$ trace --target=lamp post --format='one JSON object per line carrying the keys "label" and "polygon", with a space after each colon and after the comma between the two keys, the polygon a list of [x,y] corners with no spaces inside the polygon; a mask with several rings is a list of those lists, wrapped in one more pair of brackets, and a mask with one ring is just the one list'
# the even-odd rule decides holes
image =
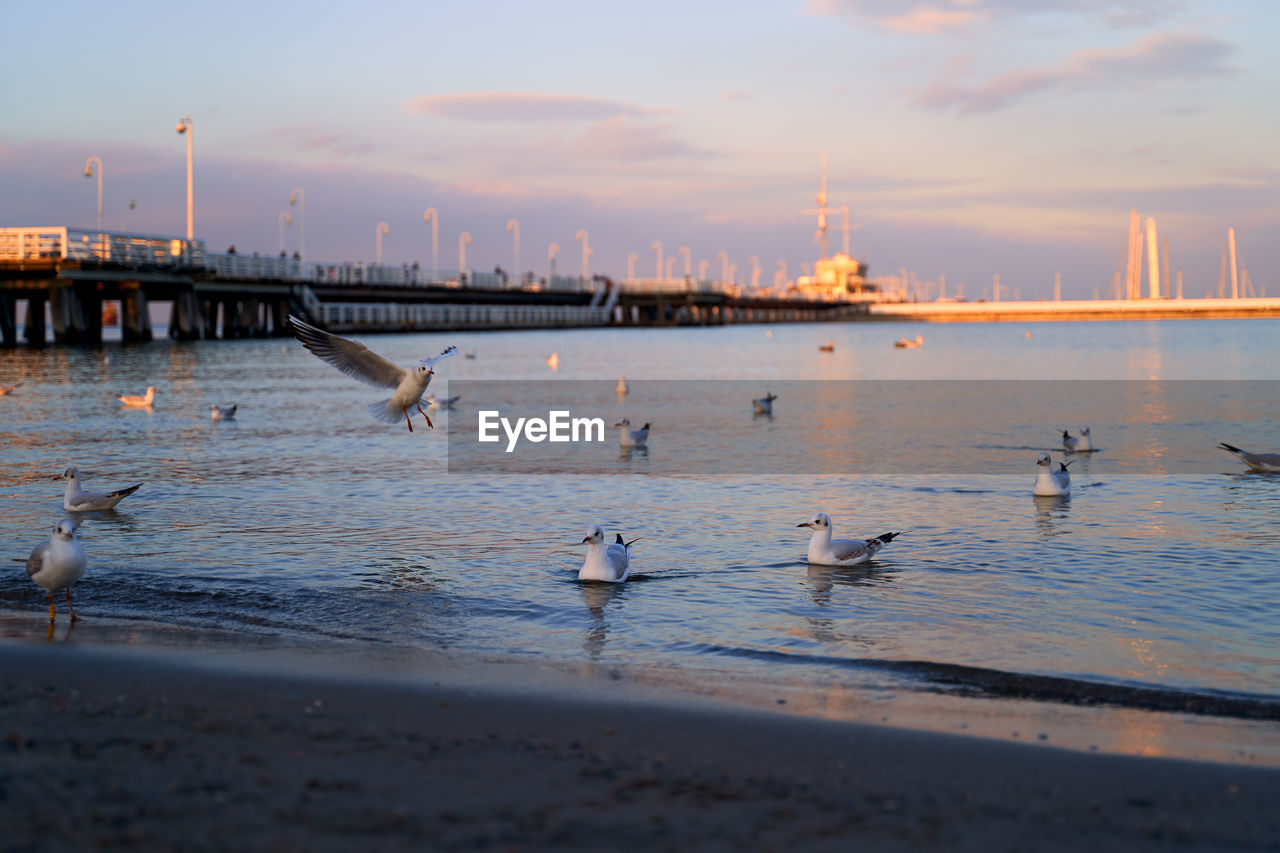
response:
{"label": "lamp post", "polygon": [[590,251],[588,239],[588,232],[584,229],[579,229],[575,235],[575,240],[582,244],[582,275],[583,279],[589,279],[589,269],[588,262],[590,255]]}
{"label": "lamp post", "polygon": [[192,241],[194,237],[193,176],[193,130],[191,117],[187,115],[180,120],[175,128],[177,133],[186,135],[187,151],[187,222],[186,237],[188,241]]}
{"label": "lamp post", "polygon": [[305,264],[306,259],[305,238],[305,196],[302,189],[295,187],[291,192],[289,202],[291,206],[296,205],[299,209],[299,257],[302,264]]}
{"label": "lamp post", "polygon": [[465,274],[467,270],[466,265],[466,246],[470,244],[472,240],[471,235],[467,232],[461,232],[459,239],[459,272],[460,276]]}
{"label": "lamp post", "polygon": [[517,219],[511,218],[506,225],[506,231],[513,234],[514,262],[513,272],[517,277],[517,283],[519,283],[520,269],[519,223]]}
{"label": "lamp post", "polygon": [[668,256],[666,259],[665,270],[667,280],[674,279],[674,269],[678,259],[674,256]]}
{"label": "lamp post", "polygon": [[438,211],[433,207],[429,207],[425,210],[423,219],[424,223],[430,222],[432,233],[432,282],[438,281]]}
{"label": "lamp post", "polygon": [[664,278],[663,261],[663,247],[661,241],[654,241],[650,247],[656,254],[656,278],[660,280]]}
{"label": "lamp post", "polygon": [[557,243],[553,242],[549,244],[548,251],[549,270],[548,283],[549,287],[555,276],[555,261],[557,256],[560,251],[560,247]]}
{"label": "lamp post", "polygon": [[384,234],[389,234],[389,225],[384,221],[380,221],[375,228],[376,244],[376,264],[381,266],[382,260],[382,238]]}
{"label": "lamp post", "polygon": [[748,258],[752,268],[751,287],[753,291],[758,289],[761,270],[758,258],[753,255]]}
{"label": "lamp post", "polygon": [[681,246],[678,251],[684,257],[684,274],[686,278],[691,277],[692,270],[691,265],[691,252],[690,247],[686,245],[687,246]]}
{"label": "lamp post", "polygon": [[283,210],[278,213],[278,232],[279,252],[282,257],[286,254],[285,246],[285,236],[284,232],[285,226],[292,224],[292,217],[289,211]]}
{"label": "lamp post", "polygon": [[628,255],[627,262],[627,276],[628,280],[634,279],[635,270],[635,266],[639,258],[639,254],[633,252]]}
{"label": "lamp post", "polygon": [[730,267],[729,258],[727,252],[722,249],[717,255],[717,259],[721,262],[722,268],[722,275],[721,280],[725,281],[729,280]]}
{"label": "lamp post", "polygon": [[787,263],[785,259],[780,259],[777,263],[774,279],[774,284],[775,288],[780,288],[785,287],[787,276]]}
{"label": "lamp post", "polygon": [[97,230],[101,233],[103,226],[103,194],[102,161],[98,156],[94,155],[87,158],[84,170],[84,174],[86,178],[93,177],[95,173],[93,167],[95,163],[97,167],[96,173],[97,181]]}
{"label": "lamp post", "polygon": [[709,264],[706,260],[699,261],[698,270],[698,281],[705,281]]}

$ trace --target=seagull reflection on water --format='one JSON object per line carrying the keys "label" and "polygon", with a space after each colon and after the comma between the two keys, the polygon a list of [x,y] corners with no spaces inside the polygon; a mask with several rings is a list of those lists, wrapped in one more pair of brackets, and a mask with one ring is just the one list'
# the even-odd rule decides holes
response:
{"label": "seagull reflection on water", "polygon": [[603,652],[606,644],[609,627],[605,617],[605,609],[616,599],[621,599],[625,592],[627,586],[619,584],[581,583],[579,587],[588,611],[589,619],[584,632],[584,651],[593,659],[598,658]]}

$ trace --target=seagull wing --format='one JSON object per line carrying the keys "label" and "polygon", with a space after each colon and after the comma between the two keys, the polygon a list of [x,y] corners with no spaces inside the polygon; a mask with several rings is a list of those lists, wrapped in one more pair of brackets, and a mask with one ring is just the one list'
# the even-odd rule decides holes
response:
{"label": "seagull wing", "polygon": [[831,548],[832,552],[837,559],[844,561],[852,560],[861,557],[867,552],[868,548],[865,541],[841,539],[831,541]]}
{"label": "seagull wing", "polygon": [[[455,355],[458,351],[455,346],[450,346],[437,356],[422,360],[421,365],[431,368],[437,363],[445,358]],[[447,403],[457,399],[456,397],[446,400]]]}
{"label": "seagull wing", "polygon": [[408,372],[359,343],[324,331],[289,315],[288,319],[297,338],[315,355],[348,376],[374,387],[398,387]]}
{"label": "seagull wing", "polygon": [[27,569],[29,577],[33,576],[43,568],[45,553],[50,549],[50,542],[45,542],[35,547],[27,561]]}

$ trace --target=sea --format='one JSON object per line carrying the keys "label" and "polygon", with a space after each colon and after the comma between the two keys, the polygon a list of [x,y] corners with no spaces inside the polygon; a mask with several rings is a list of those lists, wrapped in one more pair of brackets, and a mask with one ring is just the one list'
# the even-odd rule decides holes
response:
{"label": "sea", "polygon": [[[1280,451],[1280,320],[1242,320],[956,324],[872,323],[352,335],[397,364],[412,365],[452,344],[460,354],[439,363],[429,392],[460,397],[455,407],[391,426],[373,420],[366,407],[384,394],[332,369],[291,338],[65,347],[0,351],[0,385],[23,384],[0,401],[0,536],[11,558],[0,579],[2,641],[145,643],[169,636],[226,637],[267,649],[340,647],[360,655],[429,654],[654,685],[797,714],[959,731],[1085,749],[1280,765],[1280,474],[1252,473],[1218,443]],[[84,623],[47,634],[46,597],[25,574],[25,558],[64,515],[62,470],[75,466],[91,491],[143,484],[114,511],[76,518],[90,569],[73,594]],[[534,413],[564,410],[606,421],[603,442],[478,444],[479,411]],[[839,539],[902,533],[872,561],[851,568],[808,565],[806,520],[827,512]],[[577,581],[588,527],[634,539],[631,578],[621,585]],[[1070,464],[1070,497],[1033,498],[1037,455]],[[647,449],[621,449],[615,422],[650,423]],[[1090,425],[1094,452],[1064,455],[1061,432]],[[151,386],[158,392],[152,409],[126,409],[116,399]],[[772,416],[755,414],[751,399],[775,393]],[[239,406],[234,420],[212,421],[211,404]],[[920,348],[892,345],[921,334]]]}

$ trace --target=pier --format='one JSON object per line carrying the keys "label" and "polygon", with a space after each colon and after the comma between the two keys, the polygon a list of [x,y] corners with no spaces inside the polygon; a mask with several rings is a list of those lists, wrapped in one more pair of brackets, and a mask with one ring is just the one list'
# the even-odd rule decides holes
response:
{"label": "pier", "polygon": [[169,336],[179,340],[289,336],[285,316],[293,312],[336,332],[521,329],[600,326],[699,325],[853,319],[867,314],[865,305],[836,300],[748,296],[730,283],[684,279],[615,281],[599,275],[590,279],[559,276],[516,282],[502,274],[462,271],[431,279],[415,265],[389,266],[354,263],[303,263],[298,257],[208,253],[203,242],[162,235],[131,234],[60,227],[0,228],[0,343],[18,345],[19,317],[27,345],[44,346],[51,325],[55,344],[99,344],[102,340],[104,303],[118,301],[122,340],[131,344],[152,340],[151,303],[170,303]]}

